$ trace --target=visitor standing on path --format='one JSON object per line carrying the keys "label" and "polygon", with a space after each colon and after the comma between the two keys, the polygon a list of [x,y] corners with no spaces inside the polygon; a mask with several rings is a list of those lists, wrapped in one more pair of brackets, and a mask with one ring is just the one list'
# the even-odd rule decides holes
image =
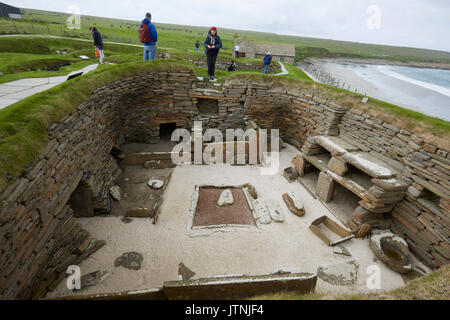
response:
{"label": "visitor standing on path", "polygon": [[272,55],[271,57],[270,52],[267,52],[267,53],[264,58],[263,60],[264,64],[264,74],[267,74],[268,68],[271,63],[272,59]]}
{"label": "visitor standing on path", "polygon": [[151,60],[155,60],[156,56],[156,52],[157,32],[155,26],[151,22],[151,14],[146,12],[145,18],[142,22],[139,29],[139,38],[142,43],[144,43],[144,47],[143,58],[144,61]]}
{"label": "visitor standing on path", "polygon": [[216,27],[211,27],[207,36],[204,43],[205,48],[205,52],[207,57],[208,75],[210,80],[214,80],[215,67],[216,61],[219,51],[222,46],[222,42],[219,36],[218,36]]}
{"label": "visitor standing on path", "polygon": [[99,54],[100,60],[100,64],[103,64],[104,57],[103,48],[103,43],[102,38],[100,33],[95,27],[91,27],[90,30],[92,34],[94,42],[94,45]]}
{"label": "visitor standing on path", "polygon": [[199,49],[200,45],[198,39],[195,44],[196,52],[199,52]]}

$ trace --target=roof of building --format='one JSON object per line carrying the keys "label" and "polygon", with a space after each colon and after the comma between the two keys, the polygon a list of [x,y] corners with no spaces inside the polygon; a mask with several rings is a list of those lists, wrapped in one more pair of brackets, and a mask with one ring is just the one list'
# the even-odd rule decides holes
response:
{"label": "roof of building", "polygon": [[11,6],[7,4],[3,3],[0,2],[0,17],[9,17],[10,12],[11,13],[14,14],[21,14],[21,12],[20,8]]}
{"label": "roof of building", "polygon": [[288,56],[295,57],[295,45],[289,44],[278,44],[258,42],[250,42],[245,36],[239,43],[239,45],[246,44],[250,46],[254,49],[256,54],[265,54],[269,51],[272,55],[281,56]]}

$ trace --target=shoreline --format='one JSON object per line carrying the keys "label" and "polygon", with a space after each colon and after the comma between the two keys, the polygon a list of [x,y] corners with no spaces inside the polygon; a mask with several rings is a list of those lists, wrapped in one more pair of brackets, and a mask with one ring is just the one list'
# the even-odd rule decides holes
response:
{"label": "shoreline", "polygon": [[370,59],[348,58],[307,58],[301,63],[315,63],[319,62],[338,63],[353,63],[357,64],[380,65],[401,66],[418,68],[431,69],[450,70],[450,64],[443,63],[427,62],[409,62],[393,61],[389,61],[381,59]]}
{"label": "shoreline", "polygon": [[387,74],[379,70],[375,64],[362,64],[345,60],[325,59],[311,59],[307,63],[299,66],[310,78],[317,82],[326,84],[346,90],[364,95],[368,97],[384,101],[410,110],[441,119],[445,121],[450,121],[450,112],[446,106],[450,105],[450,97],[446,94],[429,86],[420,85],[420,81],[410,81]]}

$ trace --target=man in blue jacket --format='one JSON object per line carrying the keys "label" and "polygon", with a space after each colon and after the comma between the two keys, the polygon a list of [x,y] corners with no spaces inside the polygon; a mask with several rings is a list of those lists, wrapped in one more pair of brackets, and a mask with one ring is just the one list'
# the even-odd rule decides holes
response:
{"label": "man in blue jacket", "polygon": [[147,24],[150,38],[151,41],[147,42],[144,43],[144,47],[143,60],[145,61],[150,60],[154,60],[156,56],[156,52],[157,32],[155,26],[151,22],[151,15],[150,13],[146,13],[146,17],[142,22],[142,24]]}
{"label": "man in blue jacket", "polygon": [[92,34],[95,48],[98,50],[100,57],[100,64],[102,64],[104,59],[103,47],[103,43],[102,38],[100,33],[95,27],[91,27],[90,30]]}
{"label": "man in blue jacket", "polygon": [[264,62],[264,74],[267,74],[268,68],[272,60],[272,55],[271,57],[270,52],[266,52],[268,53],[266,54],[263,60]]}
{"label": "man in blue jacket", "polygon": [[220,38],[217,34],[217,30],[216,27],[211,27],[207,36],[204,43],[205,51],[207,57],[207,61],[208,71],[209,80],[213,80],[214,78],[216,60],[219,52],[219,50],[222,46],[222,42]]}

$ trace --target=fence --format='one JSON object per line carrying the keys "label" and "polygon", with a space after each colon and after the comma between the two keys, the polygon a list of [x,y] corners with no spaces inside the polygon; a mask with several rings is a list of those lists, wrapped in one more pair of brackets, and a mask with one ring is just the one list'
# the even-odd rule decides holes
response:
{"label": "fence", "polygon": [[319,82],[332,86],[350,91],[354,91],[356,93],[360,93],[366,95],[366,93],[362,90],[358,90],[358,88],[352,88],[351,85],[337,78],[331,74],[323,70],[319,64],[306,60],[298,67],[314,76]]}

